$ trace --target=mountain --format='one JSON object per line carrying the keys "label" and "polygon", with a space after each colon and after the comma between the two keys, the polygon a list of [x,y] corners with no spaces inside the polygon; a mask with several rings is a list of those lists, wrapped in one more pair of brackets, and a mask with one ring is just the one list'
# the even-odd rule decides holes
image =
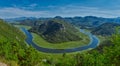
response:
{"label": "mountain", "polygon": [[33,28],[28,31],[33,32],[34,32],[38,34],[43,37],[43,38],[49,42],[53,43],[57,43],[71,41],[76,41],[81,40],[81,36],[80,38],[78,34],[76,33],[80,32],[74,27],[72,27],[74,26],[68,23],[63,20],[62,20],[55,18],[53,19],[51,19],[46,21],[42,24],[38,26],[34,26]]}
{"label": "mountain", "polygon": [[107,35],[113,35],[111,34],[115,33],[115,28],[118,26],[120,26],[120,24],[116,23],[105,23],[93,29],[92,32],[94,34],[106,36]]}
{"label": "mountain", "polygon": [[71,18],[73,17],[65,18],[64,17],[65,20],[77,26],[80,26],[82,28],[93,28],[99,26],[104,23],[114,23],[112,22],[116,23],[120,23],[120,18],[105,18],[93,16],[87,16],[83,17],[75,17]]}
{"label": "mountain", "polygon": [[[82,28],[92,28],[102,25],[104,23],[120,23],[120,18],[119,17],[117,18],[106,18],[100,17],[92,16],[78,17],[80,16],[72,17],[67,17],[55,16],[57,17],[53,17],[61,20],[63,20],[72,24],[76,26],[78,26]],[[8,22],[12,22],[10,21],[15,22],[20,22],[20,24],[25,25],[33,26],[35,22],[39,20],[39,21],[43,22],[47,20],[54,19],[52,18],[42,18],[28,17],[19,17],[21,18],[8,19],[4,19]]]}
{"label": "mountain", "polygon": [[24,19],[26,20],[20,20],[22,21],[18,24],[22,25],[33,26],[35,25],[37,20],[29,19]]}
{"label": "mountain", "polygon": [[19,18],[15,18],[3,19],[7,22],[13,22],[11,23],[16,22],[22,22],[24,20],[28,19],[32,20],[36,20],[38,18],[32,17],[17,17]]}

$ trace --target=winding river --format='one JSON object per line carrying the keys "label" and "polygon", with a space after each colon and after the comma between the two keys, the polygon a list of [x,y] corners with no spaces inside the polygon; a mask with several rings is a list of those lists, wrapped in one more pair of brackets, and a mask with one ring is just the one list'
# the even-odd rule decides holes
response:
{"label": "winding river", "polygon": [[39,51],[49,53],[67,53],[79,51],[85,50],[90,48],[94,48],[97,47],[98,43],[99,45],[99,40],[96,36],[91,34],[92,33],[86,32],[82,29],[80,29],[80,33],[81,32],[89,36],[90,40],[91,40],[89,44],[85,46],[75,47],[77,48],[63,49],[56,49],[44,48],[39,46],[32,41],[33,37],[30,32],[29,32],[24,28],[23,27],[21,28],[22,30],[26,35],[27,36],[26,41],[28,44],[32,46]]}

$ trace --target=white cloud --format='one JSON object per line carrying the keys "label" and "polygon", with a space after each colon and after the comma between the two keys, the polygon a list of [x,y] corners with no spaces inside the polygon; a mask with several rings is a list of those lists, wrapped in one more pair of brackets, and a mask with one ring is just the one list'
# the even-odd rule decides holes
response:
{"label": "white cloud", "polygon": [[[16,7],[12,7],[4,8],[0,9],[0,18],[7,18],[22,17],[48,17],[61,16],[65,17],[69,16],[73,17],[74,16],[94,16],[105,17],[109,18],[112,17],[116,17],[120,16],[120,11],[119,9],[117,10],[101,9],[93,7],[76,6],[70,5],[66,5],[68,6],[49,6],[45,8],[44,9],[46,10],[42,11],[41,12],[42,8],[41,10],[34,11],[36,10],[32,11],[32,10],[21,9]],[[31,4],[31,6],[36,6],[35,4]]]}

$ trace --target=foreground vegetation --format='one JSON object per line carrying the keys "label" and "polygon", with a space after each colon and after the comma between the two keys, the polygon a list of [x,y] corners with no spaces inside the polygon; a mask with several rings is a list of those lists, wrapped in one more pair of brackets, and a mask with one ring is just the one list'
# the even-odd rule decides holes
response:
{"label": "foreground vegetation", "polygon": [[99,51],[97,48],[88,52],[87,51],[79,53],[74,53],[66,54],[68,53],[58,54],[52,54],[39,52],[30,46],[26,46],[25,41],[24,43],[25,38],[24,34],[18,29],[10,25],[5,23],[1,20],[0,23],[0,62],[3,62],[10,66],[119,66],[120,58],[120,33],[118,29],[116,32],[117,33],[111,36],[111,41],[107,44],[111,45],[109,47],[107,46],[102,46],[102,47]]}
{"label": "foreground vegetation", "polygon": [[[30,46],[27,46],[25,42],[25,38],[26,38],[24,34],[19,29],[14,27],[11,25],[6,23],[2,20],[0,20],[0,62],[6,63],[7,65],[12,66],[33,66],[39,64],[41,64],[40,62],[42,57],[38,55],[40,55],[40,53]],[[41,65],[37,65],[39,66]]]}

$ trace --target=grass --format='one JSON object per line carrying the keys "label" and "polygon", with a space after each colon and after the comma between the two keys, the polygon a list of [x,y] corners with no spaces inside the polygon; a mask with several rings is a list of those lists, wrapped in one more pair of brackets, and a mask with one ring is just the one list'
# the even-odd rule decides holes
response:
{"label": "grass", "polygon": [[61,43],[53,43],[55,44],[50,43],[45,40],[40,36],[34,33],[32,33],[33,37],[33,41],[39,46],[46,48],[58,49],[62,49],[73,48],[81,46],[86,45],[90,42],[89,38],[85,35],[80,35],[83,39],[84,40],[77,41],[73,41]]}
{"label": "grass", "polygon": [[15,61],[7,60],[4,58],[0,56],[0,63],[7,64],[5,65],[12,66],[18,66],[18,63]]}
{"label": "grass", "polygon": [[104,41],[109,40],[110,40],[110,37],[106,36],[96,35],[99,39],[100,40],[100,44],[103,44]]}
{"label": "grass", "polygon": [[32,26],[20,25],[14,25],[14,26],[19,28],[22,27],[27,28],[25,29],[30,29],[31,27]]}

